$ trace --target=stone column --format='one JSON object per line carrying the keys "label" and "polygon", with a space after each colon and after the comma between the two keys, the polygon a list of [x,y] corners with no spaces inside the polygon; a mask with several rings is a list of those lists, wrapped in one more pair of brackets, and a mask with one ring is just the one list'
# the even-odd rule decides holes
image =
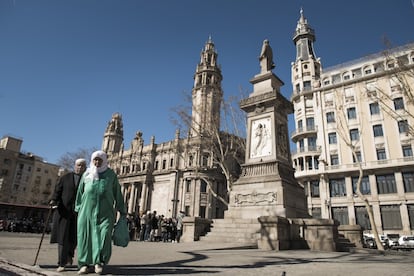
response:
{"label": "stone column", "polygon": [[142,190],[140,204],[140,208],[142,212],[146,212],[147,210],[147,202],[148,192],[147,194],[148,187],[146,183],[143,183],[142,186]]}
{"label": "stone column", "polygon": [[136,192],[136,188],[134,184],[131,184],[130,199],[129,197],[128,208],[128,213],[134,213],[135,198]]}

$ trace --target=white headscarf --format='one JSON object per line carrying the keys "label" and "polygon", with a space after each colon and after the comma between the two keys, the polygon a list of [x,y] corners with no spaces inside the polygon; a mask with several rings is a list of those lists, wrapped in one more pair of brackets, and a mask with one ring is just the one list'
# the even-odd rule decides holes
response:
{"label": "white headscarf", "polygon": [[[88,178],[94,180],[98,180],[99,178],[99,173],[101,173],[107,170],[108,168],[107,158],[107,154],[103,151],[102,150],[98,150],[93,153],[91,157],[90,167],[87,169],[86,173],[86,178]],[[93,161],[97,156],[103,160],[101,167],[99,167],[99,168],[95,166]]]}

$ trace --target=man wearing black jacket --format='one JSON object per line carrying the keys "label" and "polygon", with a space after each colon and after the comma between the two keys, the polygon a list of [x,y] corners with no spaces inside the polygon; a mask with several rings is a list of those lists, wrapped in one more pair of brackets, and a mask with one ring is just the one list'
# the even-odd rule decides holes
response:
{"label": "man wearing black jacket", "polygon": [[55,209],[53,219],[53,223],[51,235],[51,243],[58,243],[58,266],[57,271],[61,272],[65,270],[66,265],[70,264],[71,265],[73,261],[74,252],[77,244],[77,221],[76,214],[74,211],[74,207],[78,184],[82,175],[86,169],[86,159],[76,159],[75,164],[74,171],[66,174],[62,176],[57,184],[53,195],[50,201],[50,205]]}

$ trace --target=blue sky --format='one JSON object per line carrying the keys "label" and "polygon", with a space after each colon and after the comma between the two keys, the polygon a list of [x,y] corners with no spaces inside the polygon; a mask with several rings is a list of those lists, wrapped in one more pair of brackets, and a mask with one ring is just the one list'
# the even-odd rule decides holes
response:
{"label": "blue sky", "polygon": [[129,147],[136,131],[142,131],[146,145],[154,134],[156,144],[174,139],[175,126],[171,121],[172,109],[183,102],[182,92],[191,92],[196,65],[199,60],[201,50],[210,35],[215,44],[223,76],[222,86],[226,97],[252,91],[249,80],[260,71],[258,60],[263,40],[269,39],[276,65],[274,73],[285,82],[281,92],[289,99],[291,94],[290,65],[295,58],[295,49],[292,38],[302,6],[306,18],[316,33],[315,51],[324,68],[384,50],[384,36],[395,46],[413,42],[414,8],[411,0],[376,1],[296,0],[283,1],[269,0],[153,0],[149,1],[115,0],[0,0],[0,136],[9,135],[23,139],[22,150],[43,157],[47,162],[55,163],[64,154],[82,148],[100,147],[105,129],[113,113],[119,112],[123,115],[125,148]]}

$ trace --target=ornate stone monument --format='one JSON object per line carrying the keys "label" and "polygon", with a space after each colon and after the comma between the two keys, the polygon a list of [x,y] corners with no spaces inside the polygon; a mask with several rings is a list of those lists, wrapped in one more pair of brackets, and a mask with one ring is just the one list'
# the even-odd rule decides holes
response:
{"label": "ornate stone monument", "polygon": [[276,216],[288,218],[303,218],[308,217],[306,199],[303,187],[298,184],[294,177],[294,172],[291,161],[288,131],[288,114],[293,112],[292,104],[280,92],[280,88],[284,83],[271,71],[275,66],[273,60],[273,54],[268,40],[265,40],[259,57],[261,72],[250,81],[253,85],[253,92],[245,99],[241,101],[240,106],[247,114],[247,145],[245,163],[242,168],[242,175],[234,185],[230,195],[230,205],[225,217],[252,219],[256,219],[261,216]]}
{"label": "ornate stone monument", "polygon": [[247,114],[247,143],[245,163],[242,167],[242,175],[233,185],[230,195],[230,203],[223,219],[214,220],[212,231],[204,238],[211,241],[228,242],[240,242],[248,244],[257,244],[258,248],[268,250],[305,249],[331,251],[336,251],[338,236],[337,223],[332,220],[311,218],[307,211],[306,197],[302,186],[296,181],[291,161],[288,131],[288,114],[293,112],[292,104],[280,92],[280,88],[284,83],[271,71],[275,66],[273,60],[273,54],[269,42],[265,40],[259,57],[261,72],[250,81],[253,85],[253,92],[245,99],[241,101],[240,106]]}

